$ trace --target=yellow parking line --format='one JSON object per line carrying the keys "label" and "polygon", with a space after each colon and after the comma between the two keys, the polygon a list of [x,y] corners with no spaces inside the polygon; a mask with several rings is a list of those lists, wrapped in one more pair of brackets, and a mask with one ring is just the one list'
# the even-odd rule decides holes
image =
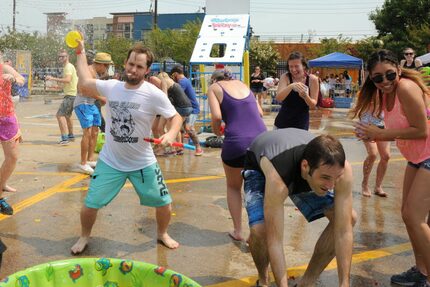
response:
{"label": "yellow parking line", "polygon": [[16,172],[13,174],[22,175],[33,175],[54,176],[72,176],[79,174],[76,172]]}
{"label": "yellow parking line", "polygon": [[[12,206],[14,210],[14,214],[18,213],[24,209],[41,201],[50,197],[56,193],[59,191],[57,190],[62,190],[85,179],[89,175],[78,175],[74,177],[54,186],[46,190],[28,198]],[[0,215],[0,221],[1,221],[9,217],[9,216],[4,215]]]}
{"label": "yellow parking line", "polygon": [[[407,251],[411,250],[412,248],[410,243],[401,244],[392,246],[364,252],[353,254],[352,259],[352,264],[356,264],[361,263],[367,261],[379,259],[401,253]],[[210,285],[206,285],[206,287],[248,287],[256,282],[258,276],[250,276],[243,278]],[[308,265],[303,265],[301,266],[292,267],[287,269],[287,273],[289,278],[296,278],[303,275]],[[337,268],[336,260],[333,260],[327,267],[325,270],[326,271],[332,270]],[[273,279],[273,274],[271,274],[271,275]]]}
{"label": "yellow parking line", "polygon": [[[167,183],[180,183],[187,182],[200,181],[207,180],[220,179],[226,177],[224,176],[204,176],[202,177],[183,178],[179,179],[169,179],[164,181]],[[67,192],[84,191],[88,190],[88,186],[84,186],[86,187],[71,188],[67,188],[57,191],[60,192]],[[127,188],[132,187],[131,183],[128,183],[124,185],[124,188]]]}

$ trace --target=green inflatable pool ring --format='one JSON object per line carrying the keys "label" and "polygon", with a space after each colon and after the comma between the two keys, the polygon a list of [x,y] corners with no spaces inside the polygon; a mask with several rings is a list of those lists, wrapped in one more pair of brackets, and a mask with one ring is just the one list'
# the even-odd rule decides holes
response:
{"label": "green inflatable pool ring", "polygon": [[0,282],[0,287],[50,287],[54,286],[59,287],[71,286],[76,287],[154,287],[162,286],[173,287],[202,287],[192,280],[184,276],[166,268],[147,263],[120,259],[98,258],[81,258],[51,262],[39,265],[20,271],[9,276]]}

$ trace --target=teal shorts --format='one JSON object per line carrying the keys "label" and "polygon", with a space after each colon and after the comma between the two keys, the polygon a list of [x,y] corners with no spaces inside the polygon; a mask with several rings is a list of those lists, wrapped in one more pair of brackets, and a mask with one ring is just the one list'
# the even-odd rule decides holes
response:
{"label": "teal shorts", "polygon": [[172,200],[157,162],[141,170],[126,172],[120,171],[111,167],[99,159],[91,179],[89,189],[85,199],[85,206],[89,208],[99,209],[110,203],[117,195],[123,187],[127,179],[131,182],[140,199],[140,204],[145,206],[156,207],[164,206],[170,204]]}

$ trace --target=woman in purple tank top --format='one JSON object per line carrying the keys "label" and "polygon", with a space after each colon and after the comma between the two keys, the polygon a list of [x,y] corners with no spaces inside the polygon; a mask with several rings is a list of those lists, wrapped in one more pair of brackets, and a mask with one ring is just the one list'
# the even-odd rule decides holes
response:
{"label": "woman in purple tank top", "polygon": [[221,129],[221,122],[225,121],[225,138],[223,144],[221,156],[226,176],[227,190],[227,201],[230,213],[233,221],[234,231],[228,234],[235,240],[243,240],[241,223],[242,205],[242,196],[241,192],[243,179],[242,180],[241,171],[244,165],[245,154],[252,141],[260,134],[267,130],[262,118],[262,111],[250,89],[241,81],[233,79],[229,72],[223,70],[219,70],[214,72],[211,79],[212,83],[207,92],[212,118],[212,127],[215,134],[220,136],[222,134]]}

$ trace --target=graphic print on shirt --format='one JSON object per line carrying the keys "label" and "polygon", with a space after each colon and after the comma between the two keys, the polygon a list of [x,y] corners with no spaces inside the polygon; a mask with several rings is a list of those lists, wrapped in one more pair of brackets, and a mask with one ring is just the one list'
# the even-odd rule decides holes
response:
{"label": "graphic print on shirt", "polygon": [[136,124],[134,120],[130,110],[138,110],[140,105],[136,103],[129,102],[125,102],[111,101],[109,103],[111,110],[112,123],[111,127],[110,132],[115,142],[126,143],[138,143],[138,137],[133,137],[131,136],[135,130]]}

